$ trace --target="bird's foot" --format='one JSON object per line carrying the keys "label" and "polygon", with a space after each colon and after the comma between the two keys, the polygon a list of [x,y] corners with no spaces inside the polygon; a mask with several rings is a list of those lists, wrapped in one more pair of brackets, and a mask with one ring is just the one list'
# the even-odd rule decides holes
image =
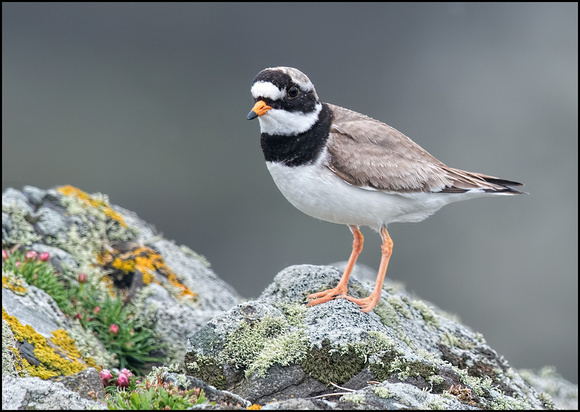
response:
{"label": "bird's foot", "polygon": [[345,296],[344,298],[359,305],[362,311],[363,312],[367,313],[373,310],[377,303],[381,295],[377,296],[371,294],[366,298],[362,298],[360,299],[349,296]]}
{"label": "bird's foot", "polygon": [[347,288],[338,286],[337,287],[323,291],[311,294],[306,297],[311,300],[307,303],[307,306],[312,306],[323,303],[327,302],[336,298],[346,297]]}

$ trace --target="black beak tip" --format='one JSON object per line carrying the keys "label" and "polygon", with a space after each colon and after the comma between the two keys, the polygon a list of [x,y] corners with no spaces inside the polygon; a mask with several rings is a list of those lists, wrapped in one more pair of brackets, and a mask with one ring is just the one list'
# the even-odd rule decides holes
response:
{"label": "black beak tip", "polygon": [[252,120],[258,117],[258,114],[252,110],[252,111],[249,112],[247,116],[247,120]]}

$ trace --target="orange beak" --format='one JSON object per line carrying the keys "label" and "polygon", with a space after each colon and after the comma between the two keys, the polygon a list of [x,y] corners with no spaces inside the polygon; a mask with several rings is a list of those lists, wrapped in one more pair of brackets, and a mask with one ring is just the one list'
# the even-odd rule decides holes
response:
{"label": "orange beak", "polygon": [[263,100],[261,100],[257,102],[247,116],[247,119],[250,120],[254,119],[267,113],[272,107],[267,105]]}

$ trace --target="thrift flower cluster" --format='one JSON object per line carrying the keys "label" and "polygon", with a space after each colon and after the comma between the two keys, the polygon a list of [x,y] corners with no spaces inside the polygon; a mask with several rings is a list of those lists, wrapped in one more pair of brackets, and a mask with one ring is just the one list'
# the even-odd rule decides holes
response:
{"label": "thrift flower cluster", "polygon": [[[134,376],[132,372],[125,368],[119,370],[113,367],[112,371],[107,369],[102,369],[100,373],[100,377],[102,382],[105,387],[112,386],[116,386],[120,388],[125,388],[129,386],[130,382],[130,378]],[[140,383],[138,380],[136,383]]]}

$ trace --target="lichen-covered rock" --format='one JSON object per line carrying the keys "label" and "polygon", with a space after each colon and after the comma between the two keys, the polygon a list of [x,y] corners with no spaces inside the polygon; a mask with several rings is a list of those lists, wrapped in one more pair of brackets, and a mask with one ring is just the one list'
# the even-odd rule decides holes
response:
{"label": "lichen-covered rock", "polygon": [[529,384],[542,393],[548,394],[557,409],[570,410],[578,410],[578,385],[570,383],[557,373],[554,367],[550,366],[546,366],[537,371],[538,372],[528,369],[517,370],[521,377]]}
{"label": "lichen-covered rock", "polygon": [[74,339],[68,333],[74,328],[73,323],[65,317],[52,298],[43,291],[33,286],[25,284],[26,293],[22,296],[7,288],[2,288],[2,320],[9,326],[15,342],[12,350],[15,356],[15,366],[22,374],[39,377],[45,379],[52,377],[71,375],[84,370],[89,366],[96,366],[96,361],[92,358],[81,354]]}
{"label": "lichen-covered rock", "polygon": [[16,367],[16,363],[18,360],[18,355],[16,355],[17,348],[16,347],[16,342],[13,335],[11,330],[7,322],[2,318],[2,375],[13,376],[18,376],[18,372]]}
{"label": "lichen-covered rock", "polygon": [[[140,219],[135,213],[109,203],[107,195],[86,193],[71,186],[63,186],[48,190],[25,186],[22,191],[11,188],[4,190],[2,197],[2,248],[18,247],[22,250],[33,250],[38,253],[49,252],[50,263],[64,279],[75,284],[79,273],[84,273],[92,284],[96,284],[102,294],[115,293],[134,306],[143,324],[151,325],[164,348],[152,354],[165,360],[167,364],[183,361],[187,338],[211,318],[241,301],[239,295],[225,282],[215,275],[204,258],[184,246],[178,246],[159,235],[153,226]],[[7,313],[22,321],[24,315],[33,329],[48,339],[53,331],[62,326],[82,346],[103,347],[77,329],[71,330],[71,323],[50,299],[38,299],[35,288],[30,288],[13,273],[3,272],[3,306],[7,305],[7,299],[18,303],[10,306]],[[105,355],[94,358],[105,367],[113,366]],[[27,315],[38,312],[36,319]],[[41,305],[40,310],[33,305]]]}
{"label": "lichen-covered rock", "polygon": [[[365,409],[386,408],[497,408],[548,408],[552,406],[547,394],[540,394],[523,380],[485,341],[481,336],[426,302],[411,297],[398,285],[386,282],[380,302],[374,311],[364,314],[356,304],[341,298],[311,307],[305,307],[307,294],[337,285],[342,272],[333,267],[302,265],[290,267],[279,273],[257,300],[243,303],[216,317],[190,337],[185,362],[188,373],[222,389],[231,391],[254,403],[262,404],[294,398],[308,398],[323,395],[341,408],[354,407]],[[372,284],[352,278],[348,293],[358,298],[370,294]],[[347,391],[339,396],[333,394]]]}
{"label": "lichen-covered rock", "polygon": [[83,399],[94,400],[102,399],[105,395],[104,388],[99,374],[95,368],[90,367],[73,375],[67,376],[61,376],[50,379],[54,381],[62,383],[67,388],[79,394]]}
{"label": "lichen-covered rock", "polygon": [[94,401],[81,398],[79,394],[68,389],[61,383],[44,380],[36,377],[26,377],[20,378],[4,375],[2,377],[2,410],[32,409],[45,410],[75,410],[98,409],[107,409],[106,403]]}

